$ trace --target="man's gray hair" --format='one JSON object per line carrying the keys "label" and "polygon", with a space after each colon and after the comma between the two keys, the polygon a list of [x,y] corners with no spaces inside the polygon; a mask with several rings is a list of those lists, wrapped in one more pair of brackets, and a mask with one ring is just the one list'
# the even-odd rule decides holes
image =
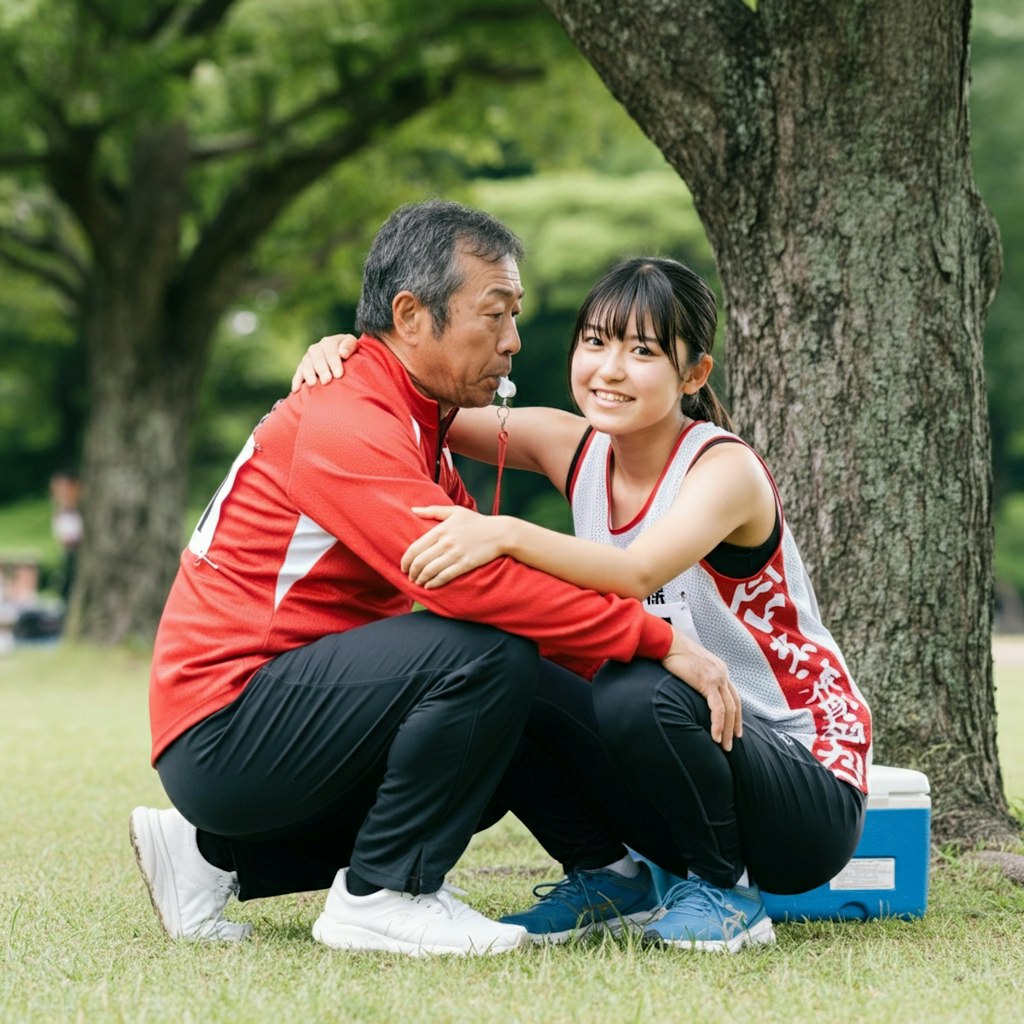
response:
{"label": "man's gray hair", "polygon": [[380,337],[393,329],[392,301],[400,291],[409,291],[430,311],[434,335],[440,335],[448,324],[450,298],[464,284],[457,254],[464,253],[495,262],[511,256],[517,263],[523,259],[523,246],[517,236],[501,222],[487,213],[450,201],[436,199],[399,207],[381,227],[374,240],[364,265],[362,290],[356,314],[356,331]]}

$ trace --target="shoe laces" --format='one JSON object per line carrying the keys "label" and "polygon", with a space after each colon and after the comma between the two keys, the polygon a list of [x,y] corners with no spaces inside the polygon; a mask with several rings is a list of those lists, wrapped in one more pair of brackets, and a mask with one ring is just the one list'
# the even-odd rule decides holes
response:
{"label": "shoe laces", "polygon": [[672,909],[689,896],[693,894],[696,887],[696,880],[685,879],[677,882],[670,887],[665,893],[661,901],[661,906],[666,911]]}
{"label": "shoe laces", "polygon": [[741,928],[745,927],[746,916],[742,910],[727,902],[727,890],[715,886],[703,879],[697,877],[678,882],[666,892],[662,905],[665,911],[670,911],[683,903],[696,914],[717,918],[726,926]]}
{"label": "shoe laces", "polygon": [[572,871],[564,878],[557,882],[541,883],[533,888],[533,894],[541,900],[557,900],[574,909],[578,908],[579,898],[589,902],[591,897],[582,874],[578,871]]}
{"label": "shoe laces", "polygon": [[218,895],[222,896],[226,899],[232,896],[237,896],[240,889],[240,885],[235,874],[231,872],[222,877],[215,879],[214,887]]}
{"label": "shoe laces", "polygon": [[464,893],[464,891],[444,884],[442,888],[433,893],[420,894],[409,897],[412,901],[430,909],[440,916],[445,916],[454,920],[468,912],[473,913],[472,909],[456,897],[455,892]]}
{"label": "shoe laces", "polygon": [[235,874],[231,872],[225,874],[214,882],[213,888],[220,903],[220,908],[214,913],[209,914],[205,920],[204,925],[217,926],[223,922],[234,927],[234,923],[224,917],[228,902],[232,896],[237,896],[240,889],[240,885]]}
{"label": "shoe laces", "polygon": [[465,906],[449,891],[442,887],[433,895],[438,903],[443,907],[449,917],[454,919],[457,915]]}
{"label": "shoe laces", "polygon": [[247,936],[251,931],[251,926],[234,922],[224,916],[231,895],[237,896],[240,886],[234,873],[226,873],[213,881],[208,892],[213,894],[214,898],[211,905],[205,906],[205,917],[196,923],[194,937],[224,939],[236,941]]}

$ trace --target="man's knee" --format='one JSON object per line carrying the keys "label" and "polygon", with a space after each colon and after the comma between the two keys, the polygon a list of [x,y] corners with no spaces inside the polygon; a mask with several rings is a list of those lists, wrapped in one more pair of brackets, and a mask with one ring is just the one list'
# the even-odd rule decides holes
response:
{"label": "man's knee", "polygon": [[528,639],[498,630],[498,635],[503,648],[503,656],[516,671],[536,678],[539,666],[539,655],[536,643]]}
{"label": "man's knee", "polygon": [[540,659],[537,646],[533,641],[498,630],[494,630],[503,684],[517,694],[520,700],[528,702],[532,699],[537,688]]}
{"label": "man's knee", "polygon": [[493,626],[469,622],[454,622],[448,627],[456,633],[451,640],[462,644],[468,661],[476,667],[479,685],[484,688],[491,688],[506,694],[510,700],[531,700],[536,689],[539,666],[539,656],[537,646],[533,641],[508,633]]}

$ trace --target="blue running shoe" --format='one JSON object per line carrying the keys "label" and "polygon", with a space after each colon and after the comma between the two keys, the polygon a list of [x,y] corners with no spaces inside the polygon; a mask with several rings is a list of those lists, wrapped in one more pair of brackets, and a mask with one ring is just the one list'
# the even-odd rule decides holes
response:
{"label": "blue running shoe", "polygon": [[756,886],[724,889],[715,886],[702,879],[695,877],[675,884],[665,895],[661,907],[650,924],[644,928],[643,940],[645,944],[664,945],[697,950],[734,952],[746,945],[775,942],[772,922],[764,907],[760,893]]}
{"label": "blue running shoe", "polygon": [[634,924],[639,926],[649,921],[659,902],[650,870],[646,864],[640,863],[637,877],[629,878],[608,869],[571,871],[561,882],[540,884],[532,890],[540,900],[528,910],[501,918],[501,923],[523,925],[527,930],[529,940],[538,943],[562,943],[572,937],[581,937],[595,930],[606,929],[614,933]]}

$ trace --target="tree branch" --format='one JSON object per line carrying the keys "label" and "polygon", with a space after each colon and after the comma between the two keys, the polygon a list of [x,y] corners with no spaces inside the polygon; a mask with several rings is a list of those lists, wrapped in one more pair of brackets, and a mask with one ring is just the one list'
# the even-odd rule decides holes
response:
{"label": "tree branch", "polygon": [[107,204],[92,178],[93,156],[96,140],[87,132],[85,137],[68,139],[68,145],[57,147],[47,156],[46,178],[53,190],[72,212],[90,240],[98,258],[103,260],[104,240],[113,229],[116,219],[115,213]]}
{"label": "tree branch", "polygon": [[45,154],[21,153],[17,152],[0,153],[0,170],[15,170],[29,167],[44,168],[47,158]]}
{"label": "tree branch", "polygon": [[48,184],[73,213],[99,252],[101,248],[100,241],[110,226],[112,218],[92,180],[93,160],[97,142],[106,124],[76,127],[70,124],[60,104],[51,96],[37,88],[24,68],[15,60],[9,65],[28,93],[44,113],[40,125],[49,145],[46,152],[39,155],[37,164],[43,171]]}
{"label": "tree branch", "polygon": [[[435,39],[443,36],[451,30],[453,23],[472,24],[478,25],[483,22],[521,23],[525,16],[537,16],[537,4],[532,0],[503,3],[491,3],[482,1],[460,9],[454,13],[443,5],[427,5],[418,19],[417,39]],[[436,16],[429,21],[431,13]]]}
{"label": "tree branch", "polygon": [[[206,226],[179,279],[175,302],[183,317],[202,323],[215,317],[237,285],[252,245],[268,230],[286,206],[308,186],[347,157],[351,157],[376,138],[382,128],[396,126],[455,89],[462,67],[454,68],[431,89],[418,76],[391,81],[391,89],[371,102],[358,104],[358,117],[342,125],[329,137],[312,146],[288,152],[273,162],[253,167],[226,197],[215,217]],[[198,338],[203,332],[192,332]]]}
{"label": "tree branch", "polygon": [[224,19],[236,0],[200,0],[200,3],[189,12],[182,28],[182,35],[186,37],[204,34],[214,28]]}
{"label": "tree branch", "polygon": [[[303,125],[322,112],[344,106],[361,84],[345,82],[341,88],[319,96],[258,133],[237,133],[198,143],[190,148],[190,161],[201,163],[260,149],[270,142],[284,137],[289,130]],[[389,65],[394,66],[423,46],[424,42],[444,38],[451,29],[453,17],[449,14],[430,23],[426,18],[417,23],[416,37],[407,40],[405,46],[396,46],[388,55]],[[529,5],[480,3],[460,12],[460,19],[470,19],[474,22],[519,20],[526,9],[533,10],[532,0]],[[495,69],[494,65],[481,61],[474,66],[467,58],[460,69],[465,73],[480,73],[494,77],[501,76],[507,81],[519,81],[538,75],[540,70],[532,67]]]}
{"label": "tree branch", "polygon": [[191,145],[189,151],[189,163],[206,163],[223,157],[232,156],[258,149],[265,145],[268,137],[261,134],[238,133],[230,136],[224,136],[214,139],[206,139]]}
{"label": "tree branch", "polygon": [[32,235],[15,226],[5,224],[4,231],[7,240],[27,249],[51,257],[63,265],[77,281],[83,285],[86,277],[86,268],[76,254],[68,246],[64,245],[56,229],[51,224],[51,230],[44,235]]}
{"label": "tree branch", "polygon": [[[736,138],[731,111],[749,109],[754,103],[760,51],[764,44],[758,15],[739,0],[659,0],[610,6],[589,0],[544,0],[545,4],[594,67],[613,94],[649,134],[688,181],[697,177],[696,169],[712,173],[717,182],[726,183],[730,149],[744,143]],[[672,137],[654,138],[659,125],[664,136],[671,125]],[[663,44],[654,49],[648,42],[657,35]]]}
{"label": "tree branch", "polygon": [[178,8],[178,0],[169,0],[169,2],[154,5],[147,22],[139,32],[137,37],[141,41],[149,41],[156,37],[173,16]]}
{"label": "tree branch", "polygon": [[[158,46],[186,40],[200,40],[200,37],[211,35],[224,20],[237,0],[202,0],[190,9],[182,9],[178,0],[170,0],[154,12],[148,23],[141,31],[139,37],[143,41]],[[167,68],[168,72],[183,77],[189,76],[203,53],[202,46],[197,43],[185,56]]]}
{"label": "tree branch", "polygon": [[79,305],[83,297],[83,288],[70,280],[55,267],[37,261],[22,251],[13,249],[9,244],[9,238],[0,238],[0,259],[9,266],[35,277],[55,289],[75,305]]}
{"label": "tree branch", "polygon": [[318,96],[304,106],[269,126],[258,134],[238,134],[198,144],[190,149],[190,158],[197,162],[203,162],[223,156],[236,154],[260,148],[272,141],[281,138],[289,129],[300,126],[316,115],[326,110],[343,106],[350,97],[346,90],[339,89]]}
{"label": "tree branch", "polygon": [[[281,139],[292,129],[303,125],[325,111],[337,109],[351,99],[351,89],[345,88],[322,94],[304,106],[269,126],[262,133],[239,133],[199,142],[190,147],[190,162],[203,163],[227,156],[232,156],[266,147],[270,143]],[[496,67],[487,61],[466,59],[459,68],[459,74],[477,74],[508,83],[513,83],[538,79],[543,72],[539,67]]]}

